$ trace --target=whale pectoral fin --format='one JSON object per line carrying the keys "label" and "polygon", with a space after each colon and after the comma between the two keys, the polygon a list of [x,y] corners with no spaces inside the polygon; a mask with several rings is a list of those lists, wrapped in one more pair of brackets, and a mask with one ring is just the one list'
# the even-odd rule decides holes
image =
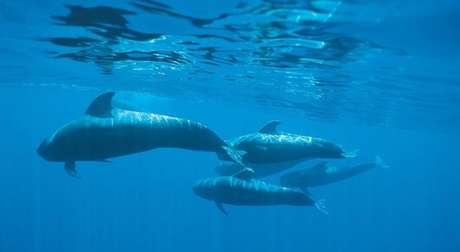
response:
{"label": "whale pectoral fin", "polygon": [[307,197],[312,198],[310,199],[314,201],[314,207],[320,211],[322,213],[326,215],[330,214],[329,213],[324,199],[316,200],[315,201],[314,197],[308,189],[307,187],[301,187],[300,189]]}
{"label": "whale pectoral fin", "polygon": [[78,174],[75,168],[75,161],[67,161],[64,166],[65,170],[67,173],[68,174],[73,177],[79,178]]}
{"label": "whale pectoral fin", "polygon": [[252,169],[250,168],[244,168],[233,175],[233,177],[245,180],[249,180],[253,178],[255,173],[256,172]]}
{"label": "whale pectoral fin", "polygon": [[378,155],[375,157],[375,161],[374,162],[377,167],[380,167],[386,169],[390,168],[390,166],[385,163],[382,158]]}
{"label": "whale pectoral fin", "polygon": [[225,215],[228,215],[227,211],[225,210],[222,203],[216,201],[215,204],[218,209]]}
{"label": "whale pectoral fin", "polygon": [[316,209],[317,209],[322,213],[325,215],[329,215],[328,209],[326,205],[326,200],[324,199],[319,199],[321,200],[317,200],[314,205]]}
{"label": "whale pectoral fin", "polygon": [[263,126],[258,132],[260,133],[269,134],[277,134],[277,127],[280,125],[281,121],[277,120],[272,120],[274,121],[270,121]]}
{"label": "whale pectoral fin", "polygon": [[89,115],[96,117],[112,117],[112,111],[113,107],[112,104],[112,100],[115,94],[115,92],[108,92],[102,94],[95,98],[91,104],[89,106],[86,111],[86,114]]}

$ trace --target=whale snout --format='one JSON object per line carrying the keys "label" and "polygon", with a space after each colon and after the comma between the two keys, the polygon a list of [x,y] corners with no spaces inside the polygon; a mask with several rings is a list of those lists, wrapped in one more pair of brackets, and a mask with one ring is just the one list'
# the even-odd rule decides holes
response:
{"label": "whale snout", "polygon": [[40,144],[36,150],[39,156],[40,156],[46,160],[50,161],[51,159],[49,155],[49,148],[47,139],[44,139]]}
{"label": "whale snout", "polygon": [[200,186],[200,183],[195,183],[197,184],[193,185],[192,189],[195,195],[202,197],[204,197],[205,194],[202,186]]}
{"label": "whale snout", "polygon": [[210,183],[210,181],[206,180],[203,180],[199,181],[192,186],[192,189],[195,194],[196,195],[203,198],[211,200],[213,199],[213,192],[214,188]]}
{"label": "whale snout", "polygon": [[326,141],[325,140],[322,144],[323,149],[325,150],[323,159],[324,158],[345,158],[344,156],[345,152],[342,148],[342,147],[332,142]]}
{"label": "whale snout", "polygon": [[36,150],[38,154],[42,157],[44,157],[45,149],[45,144],[43,140],[38,147],[37,150]]}
{"label": "whale snout", "polygon": [[199,193],[198,192],[198,188],[197,184],[196,184],[192,186],[192,189],[195,194]]}
{"label": "whale snout", "polygon": [[196,182],[192,187],[193,192],[197,195],[202,196],[205,194],[206,194],[207,188],[207,187],[204,182],[206,181],[202,180],[199,180],[201,181]]}

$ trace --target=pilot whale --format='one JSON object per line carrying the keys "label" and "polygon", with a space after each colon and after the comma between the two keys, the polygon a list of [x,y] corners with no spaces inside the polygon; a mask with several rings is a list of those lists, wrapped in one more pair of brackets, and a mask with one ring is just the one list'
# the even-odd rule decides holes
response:
{"label": "pilot whale", "polygon": [[58,129],[41,143],[37,150],[40,156],[49,161],[65,162],[65,170],[72,176],[77,176],[75,161],[106,161],[110,158],[141,152],[157,148],[165,147],[214,152],[221,158],[228,159],[240,162],[240,153],[234,150],[214,132],[201,123],[185,119],[164,115],[120,109],[112,106],[112,100],[115,94],[114,92],[109,92],[100,95],[91,103],[84,116],[65,125]]}
{"label": "pilot whale", "polygon": [[[320,138],[281,132],[278,132],[277,128],[281,122],[276,120],[269,122],[265,125],[257,132],[244,135],[229,141],[230,146],[234,149],[242,151],[242,161],[245,166],[252,168],[255,172],[255,177],[265,177],[282,171],[292,167],[306,160],[313,159],[337,159],[352,158],[356,156],[357,150],[350,152],[343,151],[342,147],[330,141]],[[226,176],[244,168],[239,165],[233,163],[221,162],[216,168],[216,172],[220,175]]]}
{"label": "pilot whale", "polygon": [[389,167],[384,164],[381,158],[377,156],[375,162],[366,163],[354,166],[337,168],[337,167],[329,165],[327,162],[321,162],[314,166],[310,168],[294,171],[285,174],[280,177],[280,184],[287,187],[295,187],[302,188],[315,187],[333,183],[347,179],[357,175],[368,171],[377,167],[385,167],[383,168]]}
{"label": "pilot whale", "polygon": [[301,206],[314,206],[324,213],[327,213],[323,200],[316,201],[309,195],[299,190],[291,188],[283,187],[271,184],[258,180],[252,179],[254,172],[251,168],[245,168],[232,176],[224,176],[200,180],[193,186],[193,190],[196,195],[208,200],[214,201],[217,207],[226,215],[228,215],[222,204],[252,206],[288,205]]}

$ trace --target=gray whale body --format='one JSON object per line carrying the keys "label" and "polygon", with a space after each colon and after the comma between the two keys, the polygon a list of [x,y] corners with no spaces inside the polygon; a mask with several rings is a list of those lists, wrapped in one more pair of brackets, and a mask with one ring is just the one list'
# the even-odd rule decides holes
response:
{"label": "gray whale body", "polygon": [[141,152],[157,148],[178,148],[201,151],[215,152],[221,158],[239,161],[238,153],[229,148],[225,142],[211,130],[201,123],[185,119],[165,115],[112,108],[112,99],[115,93],[109,92],[98,96],[89,107],[84,116],[65,125],[58,129],[41,143],[37,150],[40,156],[49,161],[57,161],[66,162],[65,166],[70,175],[75,176],[75,161],[104,161],[109,158]]}
{"label": "gray whale body", "polygon": [[227,204],[245,206],[260,206],[283,205],[306,206],[314,206],[321,210],[324,208],[321,201],[317,202],[308,195],[301,191],[296,189],[274,185],[258,180],[252,179],[254,172],[251,168],[246,168],[231,176],[224,176],[199,180],[192,188],[195,194],[205,199],[210,200],[215,202],[217,207],[225,214],[227,214],[222,205]]}

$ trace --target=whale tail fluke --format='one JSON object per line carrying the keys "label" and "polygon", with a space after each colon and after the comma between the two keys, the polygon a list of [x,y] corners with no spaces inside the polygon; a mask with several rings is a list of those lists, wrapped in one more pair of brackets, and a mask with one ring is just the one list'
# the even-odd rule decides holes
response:
{"label": "whale tail fluke", "polygon": [[343,157],[348,159],[348,158],[352,159],[350,158],[355,158],[357,157],[360,150],[361,149],[356,149],[354,150],[349,152],[345,152],[343,155]]}
{"label": "whale tail fluke", "polygon": [[226,156],[236,163],[242,166],[242,167],[246,167],[245,166],[242,161],[242,157],[246,154],[246,152],[241,150],[237,150],[228,146],[224,146],[222,147],[225,152]]}
{"label": "whale tail fluke", "polygon": [[300,187],[299,189],[308,197],[314,201],[314,207],[324,214],[327,215],[329,214],[326,204],[326,200],[325,199],[315,200],[314,197],[307,187]]}
{"label": "whale tail fluke", "polygon": [[321,199],[317,201],[316,201],[314,205],[316,209],[317,209],[322,213],[326,215],[330,214],[329,213],[326,205],[326,201],[325,199]]}
{"label": "whale tail fluke", "polygon": [[382,157],[378,155],[375,157],[375,161],[374,161],[377,167],[380,167],[386,169],[390,168],[390,166],[384,162],[382,158],[380,158]]}

